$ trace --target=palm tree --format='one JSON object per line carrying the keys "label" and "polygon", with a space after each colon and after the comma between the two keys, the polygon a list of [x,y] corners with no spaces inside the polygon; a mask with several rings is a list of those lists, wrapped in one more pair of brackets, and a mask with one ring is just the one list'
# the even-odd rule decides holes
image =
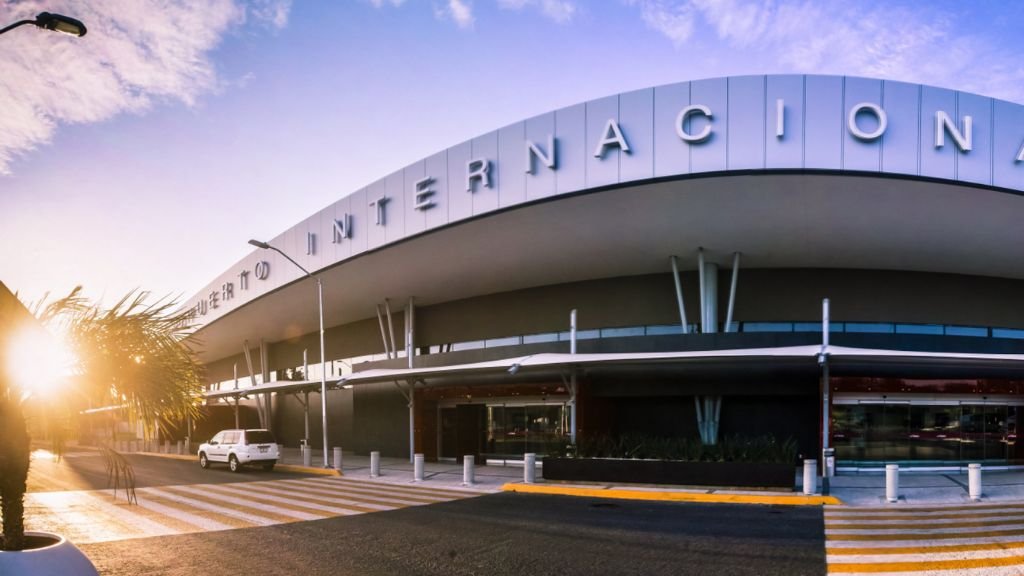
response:
{"label": "palm tree", "polygon": [[[34,313],[40,322],[63,332],[77,359],[75,383],[78,392],[103,405],[125,406],[131,420],[140,421],[148,428],[159,420],[171,423],[181,422],[188,415],[197,416],[196,399],[202,390],[203,370],[187,337],[190,331],[190,317],[187,311],[181,311],[176,300],[165,298],[149,303],[149,292],[133,290],[107,310],[84,299],[78,286],[66,297],[34,307]],[[0,432],[0,494],[3,516],[3,538],[0,549],[16,550],[24,547],[23,500],[29,462],[28,438],[20,402],[11,385],[0,379],[0,398],[8,399],[0,405],[0,427],[8,429]]]}

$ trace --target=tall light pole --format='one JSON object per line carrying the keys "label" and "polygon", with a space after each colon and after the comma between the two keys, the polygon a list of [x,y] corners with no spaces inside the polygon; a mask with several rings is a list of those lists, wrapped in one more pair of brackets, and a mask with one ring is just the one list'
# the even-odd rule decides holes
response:
{"label": "tall light pole", "polygon": [[79,20],[62,15],[44,12],[37,15],[35,20],[22,20],[0,29],[0,35],[20,26],[31,24],[43,29],[51,30],[68,34],[80,37],[85,35],[87,30],[84,24]]}
{"label": "tall light pole", "polygon": [[315,276],[281,250],[265,242],[252,239],[247,242],[252,246],[262,249],[270,249],[280,254],[297,267],[309,277],[314,279],[317,283],[319,308],[320,342],[321,368],[321,390],[323,445],[323,468],[329,468],[328,451],[326,388],[326,364],[324,339],[325,339],[322,283],[319,277]]}

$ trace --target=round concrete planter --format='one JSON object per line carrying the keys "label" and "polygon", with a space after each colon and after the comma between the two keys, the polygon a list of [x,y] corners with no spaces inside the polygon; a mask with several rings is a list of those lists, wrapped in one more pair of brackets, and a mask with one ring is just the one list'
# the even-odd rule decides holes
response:
{"label": "round concrete planter", "polygon": [[30,548],[22,551],[0,551],[0,574],[43,576],[98,576],[97,570],[84,554],[70,542],[61,536],[44,532],[25,532]]}

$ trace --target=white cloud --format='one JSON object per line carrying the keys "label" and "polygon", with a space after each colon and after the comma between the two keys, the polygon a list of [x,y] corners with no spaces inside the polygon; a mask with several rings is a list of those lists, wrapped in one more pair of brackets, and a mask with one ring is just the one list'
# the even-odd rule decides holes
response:
{"label": "white cloud", "polygon": [[695,16],[694,9],[690,2],[677,2],[670,0],[626,0],[626,4],[639,6],[641,17],[647,26],[661,33],[672,41],[676,46],[680,46],[687,42],[693,33]]}
{"label": "white cloud", "polygon": [[501,8],[515,10],[521,10],[528,6],[539,8],[543,15],[556,22],[562,23],[569,22],[578,11],[578,7],[574,1],[568,0],[498,0],[498,3]]}
{"label": "white cloud", "polygon": [[406,0],[370,0],[371,4],[376,8],[380,8],[386,4],[389,4],[395,7],[400,7]]}
{"label": "white cloud", "polygon": [[30,18],[43,10],[71,15],[86,23],[88,35],[77,38],[25,26],[2,36],[3,56],[0,60],[0,100],[4,107],[0,119],[0,174],[9,173],[12,159],[50,141],[59,124],[99,122],[125,112],[141,113],[160,101],[178,101],[192,106],[198,97],[221,86],[209,55],[228,33],[245,23],[248,17],[251,22],[279,28],[287,24],[290,0],[257,0],[247,6],[236,0],[212,0],[200,3],[183,0],[93,0],[87,3],[70,0],[53,0],[46,2],[0,0],[0,13],[4,22]]}
{"label": "white cloud", "polygon": [[292,0],[251,0],[250,11],[256,20],[264,22],[277,29],[281,29],[287,26]]}
{"label": "white cloud", "polygon": [[[937,7],[910,10],[891,3],[849,5],[838,1],[780,0],[624,0],[627,5],[637,6],[645,23],[671,40],[678,48],[691,43],[701,44],[706,58],[729,59],[734,63],[775,68],[780,65],[792,72],[844,74],[886,78],[950,87],[1013,100],[1024,100],[1024,68],[999,62],[1016,62],[1016,55],[999,44],[996,38],[961,33],[956,24],[956,16]],[[700,40],[710,32],[709,44],[714,54]]]}
{"label": "white cloud", "polygon": [[468,29],[473,27],[475,20],[473,13],[472,3],[468,0],[449,0],[444,6],[434,6],[435,17],[442,20],[450,19],[454,21],[459,28]]}

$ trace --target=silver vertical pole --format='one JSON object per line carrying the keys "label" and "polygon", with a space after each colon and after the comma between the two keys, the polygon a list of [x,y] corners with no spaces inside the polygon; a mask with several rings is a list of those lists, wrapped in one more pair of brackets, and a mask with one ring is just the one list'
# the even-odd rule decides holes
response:
{"label": "silver vertical pole", "polygon": [[682,334],[688,334],[688,326],[685,309],[677,261],[677,257],[673,255],[670,259],[675,287],[677,303],[679,310],[682,329]]}
{"label": "silver vertical pole", "polygon": [[[575,366],[571,367],[570,381],[571,395],[570,402],[570,442],[575,446],[577,438],[577,379]],[[577,309],[572,309],[570,316],[570,330],[571,342],[570,351],[574,356],[577,352]]]}
{"label": "silver vertical pole", "polygon": [[309,446],[310,442],[310,431],[309,408],[309,403],[308,398],[309,394],[308,390],[303,392],[304,400],[305,413],[304,426],[304,439],[307,446]]}
{"label": "silver vertical pole", "polygon": [[325,469],[329,467],[328,444],[327,409],[326,394],[327,396],[326,381],[325,335],[324,322],[323,297],[322,284],[320,278],[316,277],[318,291],[319,309],[320,339],[321,373],[321,390],[323,445],[323,466]]}
{"label": "silver vertical pole", "polygon": [[407,308],[406,343],[408,368],[414,368],[415,346],[415,310],[413,297],[409,297]]}
{"label": "silver vertical pole", "polygon": [[416,455],[416,385],[415,382],[409,385],[409,460],[411,463]]}
{"label": "silver vertical pole", "polygon": [[237,362],[233,364],[234,382],[234,389],[238,389],[239,385],[238,376],[238,369]]}
{"label": "silver vertical pole", "polygon": [[740,252],[735,252],[733,260],[732,271],[726,321],[725,332],[730,332],[732,324],[739,267],[740,256]]}
{"label": "silver vertical pole", "polygon": [[570,354],[576,354],[577,350],[577,310],[572,308],[570,315]]}
{"label": "silver vertical pole", "polygon": [[705,266],[703,249],[699,247],[698,252],[699,289],[700,301],[700,319],[701,331],[702,333],[706,332],[707,320],[707,306],[706,297],[705,274]]}
{"label": "silver vertical pole", "polygon": [[239,417],[239,399],[237,396],[233,399],[235,400],[234,409],[234,421],[236,429],[240,428]]}
{"label": "silver vertical pole", "polygon": [[828,298],[824,298],[822,305],[823,326],[822,329],[823,340],[821,357],[822,369],[822,446],[823,450],[829,448],[830,444],[830,424],[829,419],[830,387],[829,376],[828,355],[830,324],[830,303]]}

